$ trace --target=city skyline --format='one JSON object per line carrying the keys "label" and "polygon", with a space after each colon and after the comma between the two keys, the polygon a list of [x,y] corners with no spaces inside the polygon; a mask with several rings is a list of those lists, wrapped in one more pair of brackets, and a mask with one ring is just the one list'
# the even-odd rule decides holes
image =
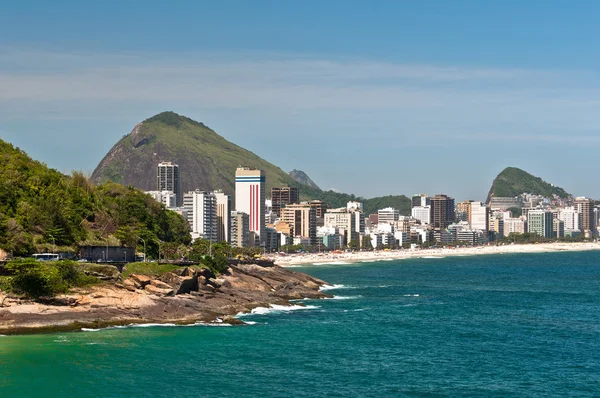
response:
{"label": "city skyline", "polygon": [[[366,197],[420,192],[449,193],[458,199],[484,199],[492,179],[505,167],[516,166],[568,190],[590,197],[600,197],[600,188],[589,183],[590,164],[600,146],[597,109],[600,97],[599,58],[590,50],[599,39],[594,17],[600,7],[596,2],[582,2],[577,9],[559,1],[545,3],[543,10],[531,4],[498,2],[449,4],[437,0],[421,4],[338,2],[293,4],[231,2],[227,4],[180,2],[178,7],[167,8],[140,2],[104,2],[102,6],[65,1],[49,5],[37,1],[0,6],[0,48],[5,55],[0,62],[0,136],[52,167],[65,172],[75,169],[90,172],[115,142],[138,122],[169,109],[207,124],[224,137],[288,171],[301,168],[324,189],[333,189]],[[281,151],[281,142],[294,138],[295,152]],[[356,159],[356,169],[330,167]],[[194,15],[202,11],[203,24],[193,24]],[[158,20],[166,22],[165,29],[150,29]],[[398,170],[419,170],[407,174]]]}

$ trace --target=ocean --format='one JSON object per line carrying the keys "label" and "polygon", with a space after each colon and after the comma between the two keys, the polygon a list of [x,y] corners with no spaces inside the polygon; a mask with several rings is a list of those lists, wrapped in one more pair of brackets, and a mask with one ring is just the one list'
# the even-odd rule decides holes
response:
{"label": "ocean", "polygon": [[288,397],[395,397],[456,397],[600,396],[600,252],[541,253],[417,259],[348,264],[334,264],[294,268],[330,282],[334,299],[299,301],[291,310],[282,308],[260,309],[242,318],[248,326],[145,326],[42,335],[0,337],[0,397]]}

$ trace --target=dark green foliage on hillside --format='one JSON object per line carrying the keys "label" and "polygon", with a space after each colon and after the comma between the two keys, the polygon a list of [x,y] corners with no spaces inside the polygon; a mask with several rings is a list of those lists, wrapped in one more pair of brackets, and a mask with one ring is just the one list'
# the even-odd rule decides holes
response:
{"label": "dark green foliage on hillside", "polygon": [[489,202],[492,196],[501,197],[514,197],[524,193],[528,193],[550,197],[556,195],[562,198],[566,198],[572,196],[561,188],[554,186],[540,178],[532,175],[518,168],[512,167],[508,167],[503,170],[494,180],[491,188],[489,192],[487,201]]}
{"label": "dark green foliage on hillside", "polygon": [[[110,182],[95,188],[81,172],[75,172],[70,176],[66,176],[30,158],[22,151],[5,142],[0,140],[0,195],[0,248],[16,256],[23,256],[38,251],[52,251],[56,248],[74,251],[77,244],[84,242],[104,244],[107,239],[118,240],[122,245],[134,246],[138,244],[138,235],[150,243],[158,239],[185,243],[190,241],[188,228],[182,217],[167,210],[142,192]],[[157,244],[151,244],[151,250]]]}
{"label": "dark green foliage on hillside", "polygon": [[331,191],[325,191],[314,189],[310,187],[302,185],[297,182],[294,182],[289,185],[298,187],[300,194],[302,200],[322,200],[332,208],[346,207],[348,201],[354,201],[363,202],[363,210],[366,215],[377,212],[377,210],[387,207],[392,207],[398,209],[402,215],[411,215],[411,202],[409,198],[403,195],[392,195],[367,199],[350,194],[342,193]]}

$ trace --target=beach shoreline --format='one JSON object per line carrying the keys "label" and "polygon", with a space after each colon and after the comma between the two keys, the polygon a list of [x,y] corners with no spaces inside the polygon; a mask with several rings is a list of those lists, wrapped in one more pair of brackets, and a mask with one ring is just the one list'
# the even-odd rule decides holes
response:
{"label": "beach shoreline", "polygon": [[538,253],[565,252],[600,250],[600,242],[574,242],[570,243],[560,242],[550,243],[493,245],[484,246],[449,248],[409,249],[368,251],[359,251],[335,253],[330,252],[316,253],[299,253],[269,256],[278,266],[287,267],[318,265],[340,265],[361,262],[369,262],[399,260],[414,258],[442,258],[452,256],[466,256],[500,254],[515,254]]}

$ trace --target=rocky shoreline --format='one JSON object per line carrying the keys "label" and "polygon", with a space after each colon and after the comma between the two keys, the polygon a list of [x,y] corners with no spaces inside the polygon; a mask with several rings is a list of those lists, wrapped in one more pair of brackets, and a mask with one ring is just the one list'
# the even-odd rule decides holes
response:
{"label": "rocky shoreline", "polygon": [[291,305],[290,300],[307,298],[316,299],[331,297],[319,290],[326,282],[310,276],[277,266],[265,267],[253,264],[230,265],[225,273],[215,276],[210,270],[184,267],[155,278],[144,275],[134,274],[123,280],[117,270],[112,275],[104,276],[104,283],[83,289],[77,289],[67,294],[34,302],[0,294],[0,334],[25,334],[80,330],[84,328],[100,328],[118,325],[153,323],[193,324],[198,322],[211,323],[217,322],[235,324],[244,324],[235,315],[249,312],[254,308],[274,305]]}

